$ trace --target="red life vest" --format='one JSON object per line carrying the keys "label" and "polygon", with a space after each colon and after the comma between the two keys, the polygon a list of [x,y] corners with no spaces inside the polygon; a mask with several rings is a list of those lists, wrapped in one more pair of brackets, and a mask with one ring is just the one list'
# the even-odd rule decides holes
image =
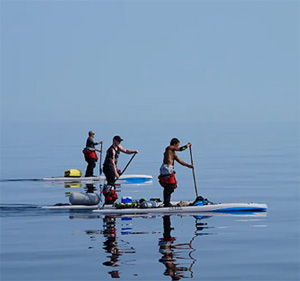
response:
{"label": "red life vest", "polygon": [[97,162],[98,158],[98,157],[95,151],[91,151],[86,148],[84,148],[83,153],[86,158],[94,158]]}
{"label": "red life vest", "polygon": [[175,177],[175,173],[174,171],[171,175],[164,176],[160,175],[158,178],[159,178],[159,183],[160,183],[162,187],[166,187],[171,184],[175,184],[174,189],[177,188],[177,181]]}
{"label": "red life vest", "polygon": [[113,189],[108,190],[104,189],[103,190],[103,194],[105,198],[105,204],[113,204],[118,198],[116,191]]}

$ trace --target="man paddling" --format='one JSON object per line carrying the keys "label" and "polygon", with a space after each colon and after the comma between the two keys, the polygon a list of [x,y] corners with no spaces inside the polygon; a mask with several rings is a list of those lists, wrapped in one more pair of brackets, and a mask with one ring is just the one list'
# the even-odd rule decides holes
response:
{"label": "man paddling", "polygon": [[106,187],[103,191],[103,193],[105,197],[105,203],[107,204],[111,204],[117,199],[117,195],[114,189],[115,182],[120,176],[118,172],[117,165],[118,160],[120,152],[122,152],[126,154],[131,154],[138,153],[138,150],[134,150],[134,151],[123,148],[120,144],[123,140],[120,136],[114,136],[113,140],[113,144],[109,147],[107,151],[106,156],[103,167],[103,171],[106,177],[107,182],[107,186]]}
{"label": "man paddling", "polygon": [[177,187],[177,181],[175,177],[174,160],[175,160],[180,164],[189,168],[194,169],[194,166],[187,163],[182,160],[176,155],[176,151],[183,151],[187,149],[187,148],[193,144],[189,143],[185,146],[179,147],[180,143],[180,142],[177,138],[173,138],[170,142],[170,145],[165,149],[163,163],[160,169],[159,181],[161,185],[164,189],[163,195],[164,199],[164,206],[166,207],[170,207],[172,206],[170,202],[171,198],[171,195]]}
{"label": "man paddling", "polygon": [[86,170],[85,177],[94,177],[93,172],[96,165],[96,161],[98,160],[98,155],[97,157],[96,151],[101,152],[99,153],[103,152],[94,147],[96,145],[104,143],[102,141],[98,142],[94,142],[95,132],[91,131],[90,130],[88,134],[89,136],[86,142],[86,146],[83,151],[83,153],[85,157],[85,159],[88,164]]}

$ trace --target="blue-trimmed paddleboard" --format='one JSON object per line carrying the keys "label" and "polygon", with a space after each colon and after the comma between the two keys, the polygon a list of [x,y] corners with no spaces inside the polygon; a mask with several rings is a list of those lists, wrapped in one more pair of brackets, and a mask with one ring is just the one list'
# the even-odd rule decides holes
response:
{"label": "blue-trimmed paddleboard", "polygon": [[[89,182],[87,183],[94,182],[105,182],[105,176],[97,176],[93,177],[57,177],[43,178],[44,181],[61,182]],[[116,184],[128,183],[135,184],[140,184],[152,181],[152,177],[153,176],[149,175],[129,174],[127,175],[122,175],[116,182]]]}
{"label": "blue-trimmed paddleboard", "polygon": [[105,215],[109,214],[116,215],[141,214],[194,214],[206,212],[213,213],[234,213],[257,212],[267,212],[267,205],[258,203],[219,203],[217,204],[212,204],[200,206],[181,206],[167,207],[145,208],[132,208],[118,209],[110,205],[105,205],[102,209],[102,206],[94,205],[69,205],[47,206],[41,207],[44,209],[52,209],[57,210],[61,209],[68,210],[92,210],[93,212],[100,213]]}
{"label": "blue-trimmed paddleboard", "polygon": [[168,207],[146,208],[134,208],[118,209],[111,206],[106,206],[108,207],[98,209],[94,209],[93,212],[104,214],[119,214],[117,215],[124,214],[170,214],[191,213],[214,212],[218,213],[219,212],[225,213],[244,212],[267,212],[267,205],[258,203],[219,203],[217,204],[212,204],[200,206],[180,206]]}

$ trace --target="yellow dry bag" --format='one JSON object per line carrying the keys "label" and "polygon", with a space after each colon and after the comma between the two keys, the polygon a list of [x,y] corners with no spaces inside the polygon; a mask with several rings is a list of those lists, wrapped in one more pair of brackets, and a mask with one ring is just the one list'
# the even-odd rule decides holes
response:
{"label": "yellow dry bag", "polygon": [[78,169],[68,169],[70,170],[66,170],[64,173],[64,177],[80,177],[82,176],[82,172]]}

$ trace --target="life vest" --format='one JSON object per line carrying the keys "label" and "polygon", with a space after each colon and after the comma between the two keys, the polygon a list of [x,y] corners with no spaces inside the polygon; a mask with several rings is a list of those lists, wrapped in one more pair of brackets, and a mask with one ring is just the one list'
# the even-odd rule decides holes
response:
{"label": "life vest", "polygon": [[105,198],[105,204],[113,204],[118,198],[116,191],[111,187],[112,188],[104,188],[103,190],[103,194]]}
{"label": "life vest", "polygon": [[113,145],[111,145],[107,151],[106,156],[104,163],[104,166],[109,167],[112,165],[113,153],[113,151],[115,151],[115,155],[114,157],[115,161],[114,163],[116,167],[117,165],[118,160],[120,153],[120,148],[115,149]]}
{"label": "life vest", "polygon": [[166,175],[161,175],[158,177],[159,181],[159,183],[160,183],[162,187],[167,187],[167,186],[172,184],[174,185],[174,189],[177,188],[177,181],[175,177],[175,172],[171,173],[173,174],[168,175],[164,176]]}
{"label": "life vest", "polygon": [[96,160],[97,162],[98,158],[98,157],[95,151],[91,151],[86,148],[84,148],[83,151],[84,156],[87,158],[92,158]]}

